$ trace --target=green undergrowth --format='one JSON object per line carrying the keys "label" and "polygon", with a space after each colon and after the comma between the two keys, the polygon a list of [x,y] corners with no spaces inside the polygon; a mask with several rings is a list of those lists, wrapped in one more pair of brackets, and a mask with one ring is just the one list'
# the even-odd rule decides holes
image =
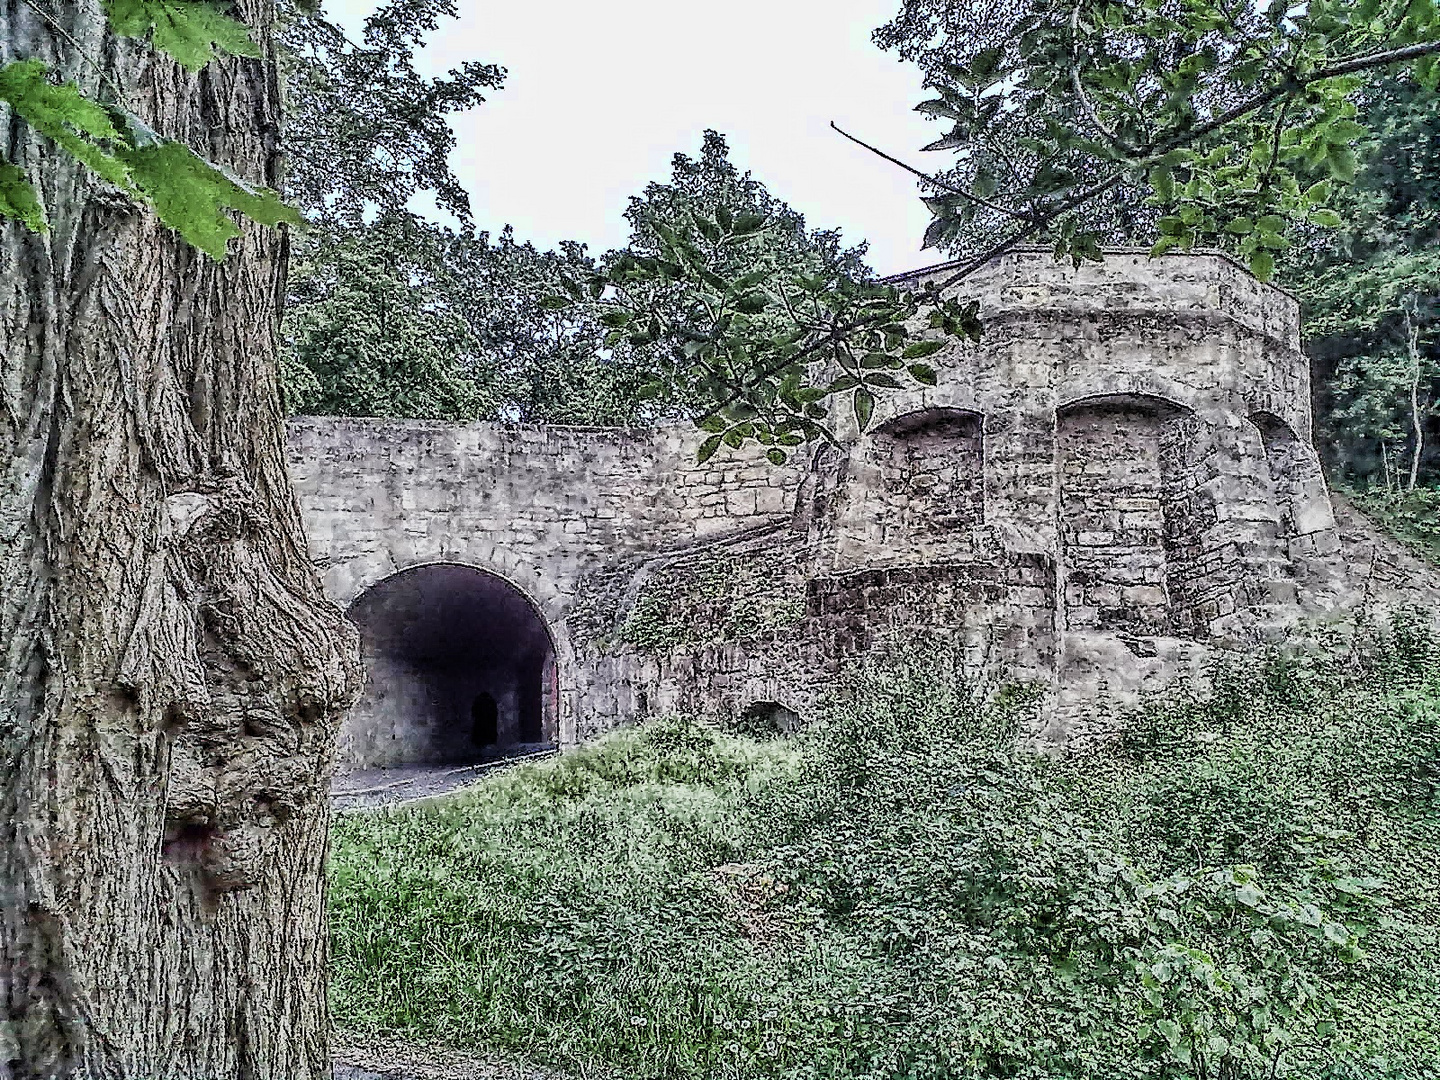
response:
{"label": "green undergrowth", "polygon": [[1354,505],[1388,532],[1403,541],[1433,562],[1440,563],[1440,487],[1419,487],[1410,493],[1390,492],[1380,489],[1347,492],[1348,496]]}
{"label": "green undergrowth", "polygon": [[696,721],[665,720],[622,731],[556,760],[522,766],[444,803],[340,820],[332,858],[333,1008],[342,1028],[522,1054],[576,1068],[636,1077],[1135,1078],[1416,1080],[1440,1076],[1440,657],[1428,634],[1403,628],[1375,633],[1343,652],[1265,657],[1217,671],[1206,693],[1178,691],[1130,719],[1124,737],[1101,748],[1052,759],[1018,747],[1023,705],[998,706],[957,677],[944,656],[914,657],[858,673],[800,736],[766,742],[737,739]]}

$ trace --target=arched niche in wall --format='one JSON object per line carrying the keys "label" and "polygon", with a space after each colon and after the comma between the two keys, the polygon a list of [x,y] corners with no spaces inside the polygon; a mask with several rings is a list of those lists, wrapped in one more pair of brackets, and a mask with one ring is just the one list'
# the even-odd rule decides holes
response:
{"label": "arched niche in wall", "polygon": [[557,739],[558,699],[554,642],[545,621],[529,598],[510,582],[492,573],[456,563],[435,563],[402,570],[363,591],[346,613],[360,631],[367,676],[364,693],[343,726],[338,746],[341,768],[477,762],[505,755],[529,744],[550,744]]}
{"label": "arched niche in wall", "polygon": [[1283,419],[1270,412],[1256,411],[1248,418],[1261,435],[1279,526],[1280,540],[1287,548],[1298,538],[1329,530],[1334,527],[1333,512],[1318,455],[1309,443],[1301,439]]}
{"label": "arched niche in wall", "polygon": [[1113,394],[1073,400],[1056,410],[1056,441],[1060,490],[1060,542],[1067,629],[1126,632],[1141,636],[1194,634],[1204,622],[1195,609],[1203,586],[1201,575],[1204,530],[1211,523],[1197,494],[1207,478],[1200,424],[1192,410],[1167,399],[1144,394]]}
{"label": "arched niche in wall", "polygon": [[975,529],[984,523],[983,492],[983,419],[980,413],[959,408],[937,407],[898,416],[870,431],[856,448],[849,477],[850,491],[845,519],[850,538],[871,565],[928,563],[970,558],[973,554]]}

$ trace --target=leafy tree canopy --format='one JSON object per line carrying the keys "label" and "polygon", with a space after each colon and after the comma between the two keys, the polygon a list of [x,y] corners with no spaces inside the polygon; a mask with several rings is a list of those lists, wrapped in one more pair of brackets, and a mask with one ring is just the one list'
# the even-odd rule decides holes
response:
{"label": "leafy tree canopy", "polygon": [[492,63],[469,62],[439,78],[426,78],[416,71],[415,58],[427,35],[458,13],[454,0],[389,0],[365,21],[362,44],[350,41],[338,25],[294,0],[282,5],[281,45],[289,113],[283,136],[290,163],[285,195],[317,223],[356,226],[371,212],[394,214],[406,209],[417,194],[429,194],[440,208],[467,222],[470,215],[469,197],[447,163],[456,143],[447,115],[483,104],[485,92],[502,88],[505,71]]}
{"label": "leafy tree canopy", "polygon": [[[740,305],[714,307],[714,327],[742,317],[744,330],[767,325],[773,337],[793,332],[787,311],[764,312],[758,284],[805,275],[822,287],[870,279],[862,247],[846,248],[835,231],[810,231],[801,216],[732,164],[724,137],[710,130],[697,159],[677,153],[668,183],[653,182],[630,201],[631,238],[626,248],[593,261],[577,243],[547,253],[517,242],[508,228],[493,240],[487,233],[442,228],[399,210],[345,226],[325,222],[303,245],[292,275],[285,378],[289,405],[295,411],[467,419],[494,418],[584,424],[627,424],[706,414],[726,390],[684,357],[686,342],[675,338],[707,318],[705,290],[722,280],[751,282]],[[637,282],[630,288],[609,285],[610,281],[632,281],[637,267],[657,264],[680,236],[694,234],[714,258],[693,281],[680,276]],[[733,239],[724,243],[718,231],[723,220]],[[707,222],[713,236],[705,237],[696,222]],[[876,370],[868,378],[890,378]]]}
{"label": "leafy tree canopy", "polygon": [[517,242],[508,228],[494,239],[484,232],[455,231],[402,212],[348,227],[319,231],[295,262],[285,327],[284,389],[291,412],[468,420],[493,419],[588,424],[622,424],[636,421],[638,380],[624,358],[602,353],[603,330],[588,311],[550,311],[537,302],[568,274],[589,272],[594,266],[581,245],[568,244],[547,253]]}
{"label": "leafy tree canopy", "polygon": [[1358,482],[1409,483],[1408,466],[1421,478],[1425,463],[1415,451],[1434,444],[1440,386],[1440,98],[1408,79],[1395,77],[1368,89],[1360,98],[1358,119],[1368,130],[1356,149],[1361,165],[1353,184],[1336,192],[1335,209],[1343,222],[1337,230],[1314,231],[1289,254],[1281,269],[1281,280],[1302,298],[1309,350],[1315,362],[1322,443],[1339,473]]}
{"label": "leafy tree canopy", "polygon": [[899,16],[877,32],[877,41],[920,63],[936,96],[917,107],[949,129],[926,149],[954,154],[954,164],[931,181],[929,245],[963,252],[966,269],[1023,240],[1053,241],[1058,256],[1096,258],[1101,241],[1148,231],[1146,217],[1130,209],[1142,196],[1158,235],[1156,252],[1206,243],[1230,248],[1266,279],[1296,230],[1340,222],[1330,204],[1337,185],[1355,179],[1355,141],[1365,134],[1353,97],[1376,75],[1412,64],[1421,87],[1434,91],[1440,24],[1433,0],[1323,0],[1302,6],[1230,4],[1229,0],[1066,0],[985,0],[906,0]]}

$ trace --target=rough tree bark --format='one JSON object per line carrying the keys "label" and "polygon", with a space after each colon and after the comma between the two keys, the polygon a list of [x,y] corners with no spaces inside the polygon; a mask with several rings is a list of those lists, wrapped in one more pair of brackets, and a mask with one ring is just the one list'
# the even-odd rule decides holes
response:
{"label": "rough tree bark", "polygon": [[1419,392],[1423,368],[1423,364],[1419,346],[1419,328],[1414,319],[1411,306],[1405,307],[1405,318],[1408,356],[1412,365],[1412,374],[1409,397],[1413,439],[1413,446],[1406,492],[1411,493],[1416,489],[1421,461],[1425,450],[1424,425]]}
{"label": "rough tree bark", "polygon": [[[6,452],[0,492],[0,1077],[114,1080],[318,1080],[326,1066],[322,862],[328,816],[325,795],[336,723],[356,690],[359,669],[352,633],[319,591],[285,465],[274,338],[283,283],[284,237],[247,224],[227,263],[215,265],[12,119],[4,150],[37,180],[53,230],[39,237],[8,223],[0,232],[0,444]],[[0,60],[41,57],[102,98],[100,68],[147,123],[252,181],[276,184],[278,97],[274,63],[223,59],[192,76],[144,44],[108,36],[97,0],[63,3],[0,0]],[[240,0],[236,7],[269,55],[274,0]]]}

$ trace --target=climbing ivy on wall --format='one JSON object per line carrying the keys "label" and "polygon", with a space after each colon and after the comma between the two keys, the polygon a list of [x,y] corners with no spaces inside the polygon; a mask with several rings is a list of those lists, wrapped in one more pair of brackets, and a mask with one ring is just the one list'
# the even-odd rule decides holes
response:
{"label": "climbing ivy on wall", "polygon": [[799,624],[805,613],[804,580],[787,570],[788,552],[758,552],[751,554],[718,554],[701,562],[660,568],[645,581],[636,599],[618,627],[618,641],[644,651],[663,652],[682,646],[696,646],[749,639],[776,633]]}
{"label": "climbing ivy on wall", "polygon": [[[799,625],[805,615],[805,579],[796,572],[790,552],[770,547],[735,551],[724,551],[646,568],[631,564],[597,574],[583,585],[570,621],[580,644],[606,653],[633,649],[662,655],[675,649],[740,641],[780,633]],[[627,598],[627,588],[638,582]]]}

